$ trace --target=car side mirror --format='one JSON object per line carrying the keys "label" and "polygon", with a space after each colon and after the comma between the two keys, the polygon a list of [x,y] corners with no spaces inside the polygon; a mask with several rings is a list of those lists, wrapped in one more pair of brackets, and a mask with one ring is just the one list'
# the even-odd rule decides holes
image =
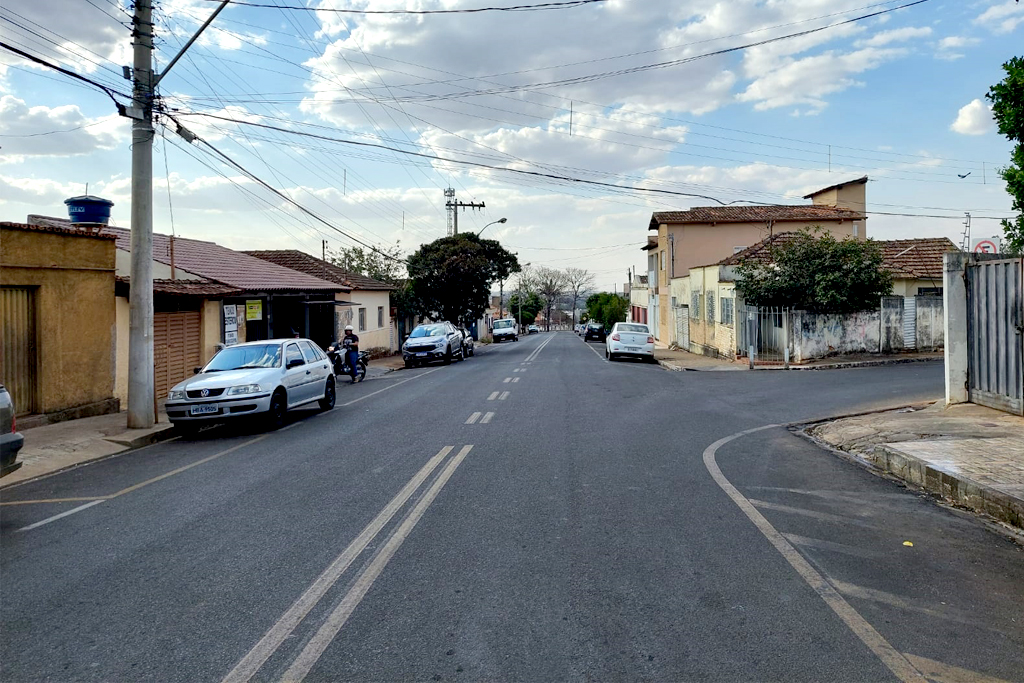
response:
{"label": "car side mirror", "polygon": [[305,361],[302,359],[293,359],[287,362],[287,368],[289,369],[293,367],[304,365]]}
{"label": "car side mirror", "polygon": [[201,373],[202,369],[202,367],[195,367],[193,370],[194,374],[196,375]]}

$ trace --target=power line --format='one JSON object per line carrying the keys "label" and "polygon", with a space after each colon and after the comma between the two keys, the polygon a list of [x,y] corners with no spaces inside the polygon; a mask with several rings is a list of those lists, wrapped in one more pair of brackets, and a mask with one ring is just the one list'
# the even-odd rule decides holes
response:
{"label": "power line", "polygon": [[132,96],[106,86],[96,81],[44,60],[21,50],[5,42],[0,41],[0,48],[5,49],[33,62],[47,67],[70,77],[89,84],[99,89],[105,93],[113,100],[119,111],[123,113],[124,106],[114,97],[115,94],[119,95],[130,100]]}
{"label": "power line", "polygon": [[[489,12],[515,12],[556,10],[567,9],[597,3],[605,2],[608,0],[570,0],[530,5],[520,5],[505,7],[491,7],[443,10],[375,10],[341,9],[320,7],[268,5],[240,0],[229,0],[229,4],[270,9],[294,10],[307,12],[370,15],[422,15],[445,14],[463,14]],[[217,2],[221,0],[209,0]]]}

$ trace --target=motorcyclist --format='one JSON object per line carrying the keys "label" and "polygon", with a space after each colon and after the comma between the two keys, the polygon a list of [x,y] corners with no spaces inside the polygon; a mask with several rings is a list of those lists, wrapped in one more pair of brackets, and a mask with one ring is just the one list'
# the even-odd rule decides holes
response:
{"label": "motorcyclist", "polygon": [[362,381],[358,374],[358,366],[359,350],[358,345],[359,341],[359,337],[354,333],[352,325],[347,325],[344,331],[344,335],[340,342],[340,347],[344,350],[353,383]]}

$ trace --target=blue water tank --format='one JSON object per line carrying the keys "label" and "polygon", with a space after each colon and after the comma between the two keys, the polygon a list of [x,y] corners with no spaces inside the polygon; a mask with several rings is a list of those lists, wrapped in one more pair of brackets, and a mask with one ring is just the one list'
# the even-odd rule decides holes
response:
{"label": "blue water tank", "polygon": [[102,224],[108,225],[111,213],[111,208],[114,204],[112,201],[91,195],[83,195],[65,200],[71,222],[75,224],[82,223]]}

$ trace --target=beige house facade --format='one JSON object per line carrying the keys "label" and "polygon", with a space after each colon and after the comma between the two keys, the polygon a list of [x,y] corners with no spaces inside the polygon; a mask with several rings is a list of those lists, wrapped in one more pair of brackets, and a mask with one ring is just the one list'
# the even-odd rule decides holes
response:
{"label": "beige house facade", "polygon": [[[678,342],[679,321],[684,314],[680,309],[693,300],[693,292],[689,290],[690,270],[738,253],[778,232],[790,232],[817,227],[840,238],[851,237],[863,239],[867,237],[865,206],[867,176],[821,189],[804,197],[812,202],[807,205],[769,205],[694,207],[687,211],[654,212],[649,223],[648,268],[652,315],[650,324],[659,343],[666,345]],[[692,319],[696,313],[688,310],[687,315]],[[675,283],[679,278],[688,282]],[[702,316],[708,312],[702,306]]]}

